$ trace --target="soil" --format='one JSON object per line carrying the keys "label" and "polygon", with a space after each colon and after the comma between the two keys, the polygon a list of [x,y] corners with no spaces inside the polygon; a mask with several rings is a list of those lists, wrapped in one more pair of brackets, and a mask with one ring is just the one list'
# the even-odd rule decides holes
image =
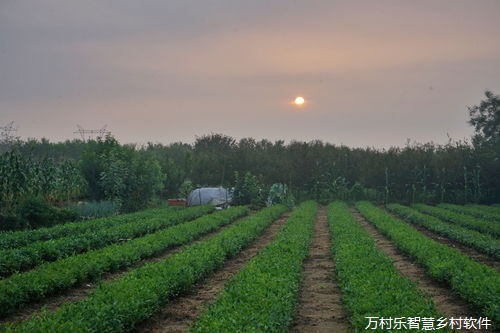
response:
{"label": "soil", "polygon": [[290,214],[286,214],[274,222],[264,231],[263,235],[253,242],[237,255],[226,262],[222,268],[209,275],[206,279],[195,286],[191,291],[168,303],[152,317],[136,327],[135,332],[186,332],[200,314],[207,304],[214,301],[219,293],[223,291],[226,282],[236,275],[247,262],[259,253],[262,248],[269,244],[286,221]]}
{"label": "soil", "polygon": [[304,262],[303,281],[302,281],[298,304],[292,324],[290,327],[290,332],[305,332],[318,333],[322,332],[343,333],[352,331],[348,318],[343,308],[340,290],[335,282],[334,263],[332,260],[330,251],[331,243],[325,207],[320,207],[316,221],[314,234],[310,249],[309,255]]}
{"label": "soil", "polygon": [[[450,247],[454,248],[459,251],[464,255],[476,261],[484,264],[494,269],[498,272],[500,272],[500,263],[494,259],[474,249],[461,244],[457,242],[435,233],[425,228],[425,227],[408,222],[410,224],[416,229],[423,234],[428,237],[438,242],[446,245]],[[390,212],[386,211],[386,213],[394,217],[399,219],[404,220]]]}
{"label": "soil", "polygon": [[57,294],[52,295],[38,301],[26,305],[19,311],[4,318],[0,318],[0,324],[7,322],[16,322],[29,319],[31,316],[44,310],[50,312],[54,312],[61,306],[66,303],[79,301],[85,298],[95,290],[101,282],[110,281],[121,278],[126,273],[147,263],[160,261],[171,255],[181,251],[187,247],[193,245],[194,243],[203,241],[211,237],[217,233],[229,227],[239,220],[235,221],[216,230],[206,234],[198,238],[193,242],[166,250],[156,256],[139,261],[130,266],[116,272],[103,274],[97,281],[91,281]]}
{"label": "soil", "polygon": [[[439,313],[448,318],[453,317],[472,317],[476,312],[461,298],[457,295],[447,286],[434,280],[427,275],[424,268],[419,265],[406,255],[401,252],[394,244],[370,223],[366,221],[360,213],[353,209],[352,212],[358,221],[371,236],[375,240],[376,246],[392,259],[394,266],[398,269],[401,274],[416,283],[417,287],[425,294],[432,298],[435,306]],[[481,330],[476,330],[460,330],[460,332],[481,332]]]}

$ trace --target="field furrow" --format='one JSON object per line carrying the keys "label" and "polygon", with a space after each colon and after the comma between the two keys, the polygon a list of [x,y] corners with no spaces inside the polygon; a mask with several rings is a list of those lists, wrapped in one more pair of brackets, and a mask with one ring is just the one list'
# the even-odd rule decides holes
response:
{"label": "field furrow", "polygon": [[349,316],[354,332],[364,332],[368,326],[376,331],[382,332],[386,329],[376,326],[369,326],[369,318],[400,318],[400,323],[395,325],[394,329],[399,329],[411,332],[417,332],[421,330],[408,328],[405,319],[416,316],[438,318],[440,317],[434,306],[433,302],[416,287],[415,283],[400,274],[394,266],[390,257],[377,248],[371,235],[361,226],[345,203],[335,202],[328,207],[328,221],[332,236],[332,253],[335,260],[335,267],[344,305]]}
{"label": "field furrow", "polygon": [[464,206],[482,210],[483,211],[493,214],[500,214],[500,204],[491,205],[491,206],[486,205],[472,204],[468,204]]}
{"label": "field furrow", "polygon": [[323,332],[340,333],[344,333],[352,330],[342,302],[340,289],[335,282],[334,264],[331,255],[331,239],[328,227],[326,207],[323,206],[319,208],[315,224],[314,233],[308,256],[304,262],[303,277],[298,303],[295,313],[294,319],[290,328],[290,332],[304,332],[319,333]]}
{"label": "field furrow", "polygon": [[203,215],[212,210],[210,207],[196,207],[183,210],[173,211],[164,215],[160,215],[138,223],[132,222],[95,231],[91,231],[84,233],[52,240],[34,243],[24,247],[8,250],[0,251],[0,276],[5,277],[17,272],[28,270],[41,264],[88,251],[101,248],[114,243],[125,242],[137,237],[152,233],[159,230],[191,220]]}
{"label": "field furrow", "polygon": [[304,202],[292,212],[285,225],[270,245],[265,248],[242,269],[234,278],[230,280],[217,300],[204,311],[189,332],[281,332],[286,331],[291,322],[299,291],[303,261],[307,255],[313,231],[314,220],[318,206],[313,202]]}
{"label": "field furrow", "polygon": [[[207,215],[186,223],[182,224],[121,244],[117,244],[43,265],[31,271],[14,275],[0,282],[0,315],[4,316],[14,312],[23,305],[69,289],[87,282],[99,280],[103,274],[121,270],[127,267],[141,263],[145,258],[154,257],[176,246],[188,243],[206,233],[212,232],[246,214],[248,210],[242,207],[237,207],[227,210]],[[58,300],[78,299],[90,292],[92,285],[87,284],[87,288],[81,288],[68,295],[60,296],[53,300],[47,299],[44,305],[52,308],[57,307]],[[23,311],[24,317],[39,306],[35,306]]]}
{"label": "field furrow", "polygon": [[500,222],[500,211],[496,213],[490,211],[488,206],[465,206],[450,204],[443,204],[438,204],[438,207],[450,210],[457,213],[472,216],[483,219],[489,220],[493,222]]}
{"label": "field furrow", "polygon": [[446,283],[467,302],[471,305],[476,314],[490,318],[497,326],[500,320],[500,274],[488,266],[478,263],[463,255],[459,251],[434,241],[423,235],[406,223],[391,216],[382,210],[367,202],[357,202],[356,207],[368,221],[372,223],[403,252],[412,257],[425,268],[428,275],[440,282]]}
{"label": "field furrow", "polygon": [[500,235],[500,224],[471,216],[458,213],[443,208],[435,207],[423,204],[416,204],[411,206],[422,212],[436,217],[441,219],[464,227],[473,230],[493,236],[498,238]]}
{"label": "field furrow", "polygon": [[82,233],[90,231],[95,231],[132,222],[138,222],[158,216],[168,214],[176,209],[169,208],[157,208],[138,212],[108,217],[68,223],[49,227],[39,228],[34,230],[7,232],[0,233],[0,250],[10,249],[25,246],[31,243],[41,241],[51,240]]}
{"label": "field furrow", "polygon": [[445,222],[438,218],[418,211],[409,207],[396,204],[391,204],[387,206],[390,211],[400,216],[415,225],[424,227],[425,228],[465,246],[472,248],[496,260],[488,260],[488,258],[483,258],[479,255],[473,256],[480,261],[486,263],[494,268],[500,257],[500,241],[495,237],[469,229],[450,223]]}
{"label": "field furrow", "polygon": [[290,215],[286,213],[270,225],[259,238],[254,241],[247,247],[234,257],[228,260],[222,267],[211,274],[204,280],[196,285],[185,294],[162,307],[154,316],[137,326],[134,330],[136,332],[151,332],[160,333],[187,332],[188,329],[194,322],[206,305],[215,300],[220,292],[224,289],[225,284],[232,278],[254,257],[266,246],[272,241],[278,232],[283,226]]}
{"label": "field furrow", "polygon": [[[448,318],[455,317],[469,317],[476,311],[462,299],[456,295],[446,286],[437,282],[428,276],[424,268],[415,263],[411,258],[404,254],[395,246],[393,242],[386,237],[371,224],[365,220],[363,216],[355,210],[353,213],[357,220],[375,241],[377,248],[384,252],[392,260],[393,264],[401,275],[406,277],[416,284],[419,290],[432,299],[433,303],[440,315]],[[480,332],[480,330],[462,330],[465,332]]]}
{"label": "field furrow", "polygon": [[161,261],[145,265],[126,274],[118,280],[101,284],[98,289],[85,299],[79,302],[64,305],[54,313],[48,313],[39,315],[21,323],[5,326],[1,329],[7,332],[72,332],[121,332],[130,330],[138,323],[148,318],[166,302],[176,297],[182,292],[188,290],[197,282],[204,278],[212,271],[223,264],[227,258],[235,255],[244,247],[263,232],[268,225],[286,210],[283,206],[274,206],[263,210],[252,216],[245,218],[209,239],[203,242],[196,243],[180,252]]}

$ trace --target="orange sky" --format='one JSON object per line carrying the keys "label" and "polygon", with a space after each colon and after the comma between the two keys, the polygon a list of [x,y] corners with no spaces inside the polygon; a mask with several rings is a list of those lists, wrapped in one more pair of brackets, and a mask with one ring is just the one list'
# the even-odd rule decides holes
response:
{"label": "orange sky", "polygon": [[[486,88],[500,94],[500,45],[497,41],[500,34],[500,1],[425,0],[421,1],[212,1],[134,1],[130,0],[69,2],[61,0],[47,0],[38,2],[2,1],[0,9],[0,126],[14,120],[22,137],[45,137],[55,140],[73,138],[77,123],[86,128],[100,128],[104,123],[121,142],[192,142],[195,136],[218,131],[232,136],[293,140],[319,139],[340,144],[383,147],[405,144],[406,140],[447,142],[447,134],[456,139],[470,137],[471,129],[467,124],[467,106],[479,103]],[[308,102],[299,112],[290,103],[300,93]]]}

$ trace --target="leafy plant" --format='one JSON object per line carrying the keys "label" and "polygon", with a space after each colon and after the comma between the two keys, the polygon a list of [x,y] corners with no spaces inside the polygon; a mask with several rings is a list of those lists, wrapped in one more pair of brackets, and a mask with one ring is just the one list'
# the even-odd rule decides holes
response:
{"label": "leafy plant", "polygon": [[442,236],[446,237],[464,245],[469,246],[496,259],[500,259],[500,242],[495,238],[489,235],[465,228],[458,225],[447,223],[435,217],[421,213],[415,209],[397,204],[391,204],[386,207],[391,211],[397,214],[406,220],[424,227]]}
{"label": "leafy plant", "polygon": [[233,195],[233,203],[237,205],[251,205],[254,207],[261,207],[265,205],[265,196],[263,186],[260,182],[257,177],[248,172],[242,177],[238,172],[235,172],[235,183]]}
{"label": "leafy plant", "polygon": [[418,210],[425,213],[439,218],[449,222],[457,224],[469,229],[489,234],[496,237],[500,237],[500,224],[494,223],[471,216],[453,212],[446,209],[421,204],[417,204],[412,206]]}
{"label": "leafy plant", "polygon": [[429,275],[438,281],[446,283],[464,299],[472,305],[479,315],[486,316],[492,320],[493,324],[497,327],[500,322],[500,276],[494,269],[474,261],[449,246],[439,243],[423,235],[404,222],[387,214],[387,213],[367,202],[357,202],[356,207],[368,221],[372,223],[383,233],[392,240],[399,249],[409,255],[424,267]]}
{"label": "leafy plant", "polygon": [[22,247],[34,242],[48,240],[52,240],[71,235],[78,234],[90,231],[97,231],[108,227],[120,225],[134,221],[138,224],[143,220],[153,217],[157,215],[168,214],[170,209],[169,208],[151,209],[139,212],[110,217],[91,220],[74,222],[58,225],[48,228],[39,228],[34,230],[5,232],[0,235],[0,250]]}
{"label": "leafy plant", "polygon": [[73,256],[39,266],[30,272],[16,274],[6,279],[0,280],[0,315],[5,315],[13,312],[22,305],[47,296],[51,294],[65,290],[92,279],[98,279],[104,272],[112,272],[130,266],[138,261],[158,254],[167,249],[190,242],[201,235],[214,230],[233,221],[238,218],[247,214],[248,210],[243,207],[236,207],[226,210],[203,216],[192,221],[163,230],[123,243],[114,244],[104,248]]}
{"label": "leafy plant", "polygon": [[255,257],[233,278],[226,285],[225,289],[215,302],[208,307],[200,317],[190,332],[281,332],[286,331],[292,318],[300,286],[303,259],[307,256],[312,235],[317,206],[314,202],[309,201],[301,204],[294,210],[283,228],[278,234],[273,242],[265,248]]}
{"label": "leafy plant", "polygon": [[[380,250],[379,250],[370,236],[356,220],[345,203],[335,202],[328,207],[328,221],[332,238],[332,254],[336,260],[336,272],[342,292],[344,304],[349,315],[351,323],[355,331],[363,332],[367,326],[367,317],[383,317],[387,318],[404,317],[412,317],[418,314],[423,317],[440,318],[432,301],[418,289],[414,282],[400,275],[390,258]],[[379,328],[373,331],[387,331]],[[407,331],[421,331],[408,329]]]}
{"label": "leafy plant", "polygon": [[213,209],[212,207],[195,207],[184,210],[174,210],[162,216],[136,223],[135,221],[124,224],[101,229],[97,232],[91,230],[85,233],[68,236],[54,240],[36,242],[20,248],[0,251],[0,276],[8,276],[15,272],[21,271],[32,268],[44,262],[52,261],[72,255],[103,247],[110,244],[131,239],[169,227],[198,217]]}
{"label": "leafy plant", "polygon": [[227,258],[236,254],[244,247],[262,233],[269,224],[287,210],[285,206],[275,206],[265,209],[232,225],[208,240],[197,243],[172,256],[158,262],[147,264],[126,274],[120,279],[110,282],[103,283],[88,297],[81,301],[73,303],[66,303],[53,313],[44,312],[23,322],[4,325],[0,330],[7,332],[90,332],[121,332],[132,329],[137,323],[149,317],[163,304],[176,297],[182,292],[190,289],[194,284],[202,279],[222,264]]}

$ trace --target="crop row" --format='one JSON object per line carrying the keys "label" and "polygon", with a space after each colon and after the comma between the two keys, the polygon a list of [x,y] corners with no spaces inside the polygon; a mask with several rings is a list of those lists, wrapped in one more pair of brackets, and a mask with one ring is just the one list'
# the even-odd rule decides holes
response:
{"label": "crop row", "polygon": [[500,204],[490,205],[492,206],[484,205],[473,204],[469,204],[465,206],[468,207],[469,207],[483,210],[490,213],[495,214],[500,214]]}
{"label": "crop row", "polygon": [[469,215],[473,216],[478,218],[485,219],[495,222],[500,222],[500,213],[495,213],[491,212],[486,209],[475,206],[465,206],[450,204],[439,204],[438,207],[447,209],[457,213]]}
{"label": "crop row", "polygon": [[339,284],[343,294],[343,302],[351,318],[351,323],[355,331],[363,332],[368,323],[366,317],[383,317],[387,318],[404,317],[413,317],[417,316],[438,318],[439,316],[431,300],[424,296],[412,281],[400,275],[389,257],[379,250],[370,236],[356,220],[345,203],[335,202],[328,207],[328,220],[332,238],[332,253],[336,261],[336,271]]}
{"label": "crop row", "polygon": [[500,321],[500,275],[493,269],[483,264],[478,263],[466,257],[457,250],[426,237],[409,225],[367,202],[360,202],[355,205],[359,211],[383,233],[393,241],[399,249],[416,259],[426,270],[429,275],[439,281],[447,283],[454,290],[477,309],[480,315],[489,317],[497,326]]}
{"label": "crop row", "polygon": [[87,281],[98,279],[103,273],[116,271],[122,268],[127,267],[141,260],[158,254],[172,247],[188,243],[199,236],[217,229],[248,213],[247,209],[243,207],[235,207],[219,212],[203,216],[193,221],[182,224],[121,244],[114,244],[101,249],[62,259],[58,261],[41,265],[29,272],[16,274],[6,279],[0,281],[0,316],[14,312],[24,304],[40,299],[54,293],[63,291]]}
{"label": "crop row", "polygon": [[225,289],[214,303],[205,310],[191,330],[193,332],[279,332],[286,331],[291,321],[297,299],[302,273],[302,262],[307,255],[312,236],[317,207],[316,203],[310,201],[302,204],[294,211],[283,228],[272,243],[265,248],[255,257],[226,285]]}
{"label": "crop row", "polygon": [[411,206],[422,212],[439,218],[446,221],[460,225],[469,229],[474,230],[481,232],[490,234],[496,237],[500,236],[500,224],[493,222],[481,219],[471,216],[453,212],[446,209],[431,206],[423,204],[416,204]]}
{"label": "crop row", "polygon": [[190,220],[203,215],[212,210],[212,208],[203,206],[191,208],[184,210],[174,210],[159,216],[137,222],[133,221],[128,223],[111,227],[65,237],[54,240],[37,242],[20,248],[0,251],[0,276],[7,276],[13,273],[32,268],[44,262],[52,261],[72,255],[103,247],[113,243],[131,239],[137,237],[180,223]]}
{"label": "crop row", "polygon": [[115,281],[103,283],[87,298],[78,302],[65,304],[53,313],[44,313],[18,324],[12,324],[2,327],[0,331],[13,332],[121,332],[131,329],[139,322],[151,316],[164,303],[192,287],[194,283],[202,279],[222,264],[229,257],[234,255],[264,231],[266,227],[287,209],[283,206],[272,206],[238,222],[205,241],[199,242],[174,255],[155,263],[147,264],[126,274],[121,278]]}
{"label": "crop row", "polygon": [[99,230],[99,229],[118,225],[128,223],[132,221],[139,221],[151,218],[155,216],[168,213],[174,209],[171,208],[158,208],[127,214],[90,220],[68,223],[46,228],[41,228],[33,230],[23,231],[6,232],[0,233],[0,250],[15,248],[27,245],[34,242],[60,238],[70,235]]}
{"label": "crop row", "polygon": [[433,216],[421,213],[418,211],[409,207],[396,204],[391,204],[386,207],[391,211],[397,214],[406,220],[418,225],[420,225],[438,234],[464,245],[471,247],[496,259],[500,259],[500,241],[492,236],[472,230],[461,227],[458,225],[447,223]]}

